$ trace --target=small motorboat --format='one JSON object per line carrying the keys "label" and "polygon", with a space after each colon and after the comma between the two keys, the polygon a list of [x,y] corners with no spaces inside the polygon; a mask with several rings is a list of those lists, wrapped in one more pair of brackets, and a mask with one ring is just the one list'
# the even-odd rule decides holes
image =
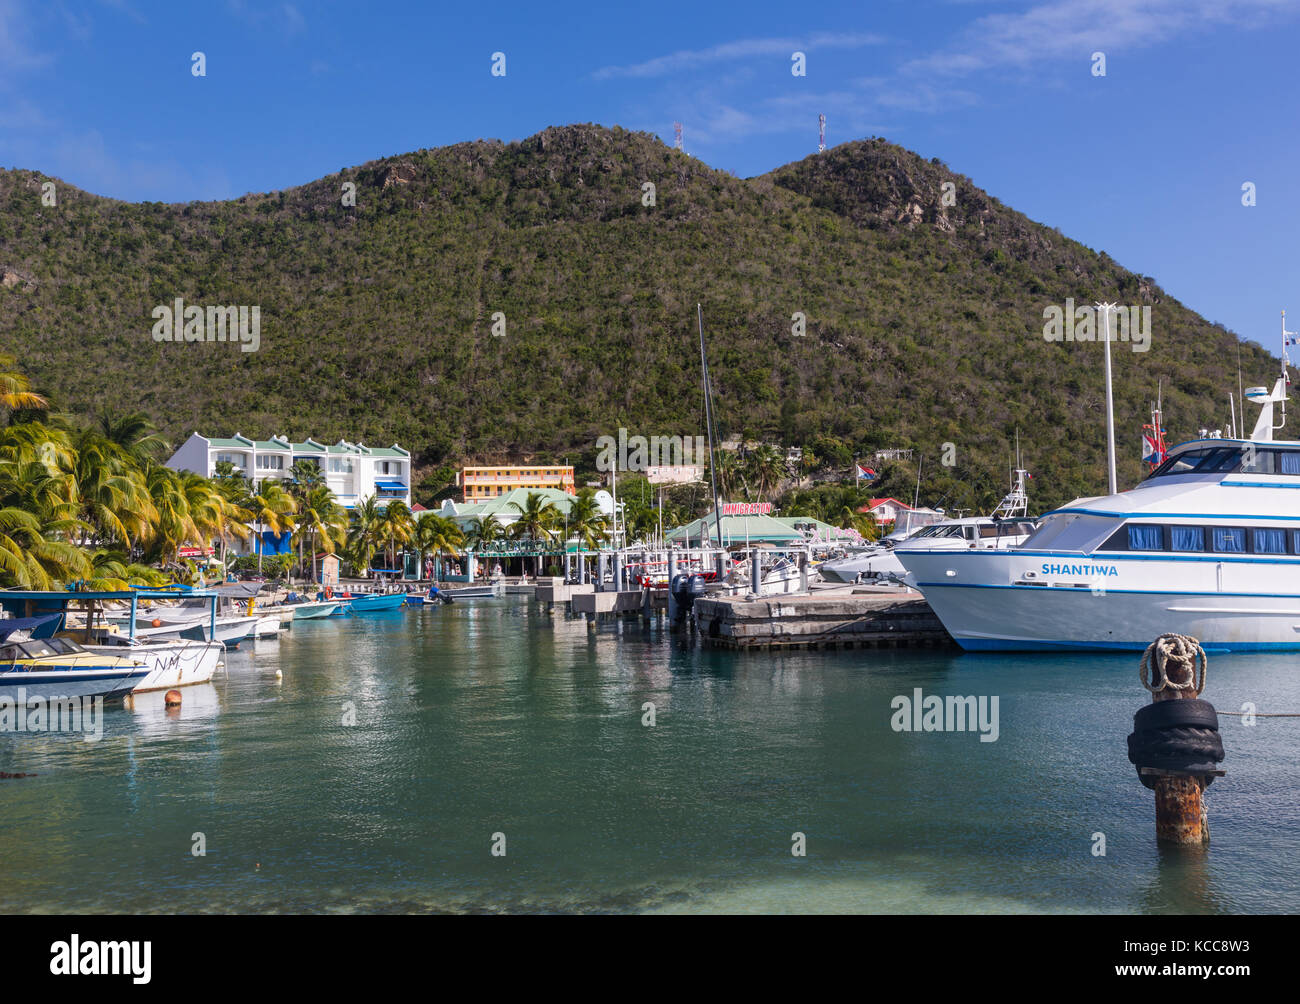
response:
{"label": "small motorboat", "polygon": [[100,655],[129,658],[147,665],[152,672],[135,686],[136,693],[210,682],[219,665],[223,646],[218,643],[179,639],[158,642],[145,640],[138,636],[133,639],[124,634],[99,631],[96,643],[81,645],[88,652]]}
{"label": "small motorboat", "polygon": [[106,700],[119,699],[129,693],[152,672],[150,667],[132,657],[122,657],[89,652],[69,638],[52,637],[37,639],[30,637],[31,630],[49,617],[0,620],[0,698],[14,705],[39,700],[46,701],[101,697]]}
{"label": "small motorboat", "polygon": [[405,602],[408,595],[404,592],[385,593],[357,594],[352,596],[347,602],[348,608],[351,613],[368,613],[399,609]]}

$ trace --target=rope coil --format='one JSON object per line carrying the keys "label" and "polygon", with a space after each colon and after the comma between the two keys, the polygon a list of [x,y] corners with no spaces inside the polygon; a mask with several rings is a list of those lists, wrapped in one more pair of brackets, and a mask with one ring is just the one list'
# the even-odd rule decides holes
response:
{"label": "rope coil", "polygon": [[[1208,668],[1208,658],[1196,638],[1174,633],[1166,633],[1158,637],[1145,651],[1140,661],[1139,677],[1143,687],[1153,694],[1166,689],[1180,691],[1194,688],[1194,695],[1199,696],[1204,690]],[[1170,666],[1184,670],[1177,675],[1186,675],[1187,683],[1177,683],[1169,678],[1168,670]],[[1153,661],[1159,682],[1154,685],[1148,680],[1149,668]],[[1199,664],[1199,683],[1196,675]]]}

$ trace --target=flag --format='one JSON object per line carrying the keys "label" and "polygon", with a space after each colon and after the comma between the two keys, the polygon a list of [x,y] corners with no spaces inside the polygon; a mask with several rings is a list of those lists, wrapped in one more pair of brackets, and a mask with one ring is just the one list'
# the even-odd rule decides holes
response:
{"label": "flag", "polygon": [[856,475],[857,479],[862,480],[862,479],[871,480],[876,477],[876,472],[872,469],[866,468],[859,464],[860,465],[856,465]]}
{"label": "flag", "polygon": [[1165,460],[1166,454],[1152,434],[1144,433],[1142,437],[1142,460],[1153,465],[1157,465]]}

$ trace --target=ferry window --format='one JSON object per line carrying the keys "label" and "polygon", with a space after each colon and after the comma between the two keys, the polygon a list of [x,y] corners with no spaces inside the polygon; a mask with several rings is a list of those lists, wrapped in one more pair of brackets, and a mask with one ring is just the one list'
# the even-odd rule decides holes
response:
{"label": "ferry window", "polygon": [[1204,527],[1173,526],[1171,530],[1171,538],[1172,550],[1179,551],[1205,551],[1204,532]]}
{"label": "ferry window", "polygon": [[1241,460],[1241,451],[1229,448],[1219,448],[1211,451],[1209,455],[1195,466],[1196,473],[1224,473],[1236,470]]}
{"label": "ferry window", "polygon": [[975,527],[971,526],[967,526],[964,530],[964,537],[968,540],[975,540]]}
{"label": "ferry window", "polygon": [[1285,531],[1280,529],[1265,529],[1257,528],[1252,530],[1252,541],[1254,553],[1281,554],[1287,553]]}
{"label": "ferry window", "polygon": [[1245,551],[1246,533],[1244,528],[1213,527],[1212,532],[1213,551],[1228,553],[1240,553]]}
{"label": "ferry window", "polygon": [[992,538],[1000,536],[1004,532],[1001,524],[983,524],[978,529],[980,538]]}
{"label": "ferry window", "polygon": [[1165,461],[1151,473],[1151,477],[1188,473],[1212,451],[1207,449],[1189,451],[1170,458]]}
{"label": "ferry window", "polygon": [[1300,530],[1291,530],[1292,549],[1292,553],[1300,554]]}
{"label": "ferry window", "polygon": [[1290,475],[1300,474],[1300,452],[1295,452],[1288,451],[1279,453],[1278,460],[1279,462],[1278,473]]}
{"label": "ferry window", "polygon": [[1163,550],[1161,528],[1157,526],[1139,525],[1131,525],[1127,527],[1128,533],[1128,546],[1130,550]]}
{"label": "ferry window", "polygon": [[1244,453],[1243,463],[1241,469],[1243,473],[1262,474],[1270,474],[1275,473],[1274,466],[1274,458],[1276,451],[1268,450],[1258,450],[1249,447]]}

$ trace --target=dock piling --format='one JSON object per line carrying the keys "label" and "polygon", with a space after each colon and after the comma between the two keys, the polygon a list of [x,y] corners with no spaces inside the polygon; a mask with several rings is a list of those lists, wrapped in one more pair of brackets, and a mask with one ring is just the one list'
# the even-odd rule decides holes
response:
{"label": "dock piling", "polygon": [[[1198,699],[1205,686],[1208,658],[1195,638],[1165,633],[1149,646],[1140,661],[1139,678],[1153,700],[1134,715],[1134,732],[1128,736],[1129,758],[1135,766],[1142,784],[1155,792],[1157,843],[1205,848],[1209,842],[1208,816],[1203,797],[1206,787],[1225,773],[1216,766],[1225,758],[1215,709],[1209,702]],[[1155,670],[1148,681],[1148,668]]]}

